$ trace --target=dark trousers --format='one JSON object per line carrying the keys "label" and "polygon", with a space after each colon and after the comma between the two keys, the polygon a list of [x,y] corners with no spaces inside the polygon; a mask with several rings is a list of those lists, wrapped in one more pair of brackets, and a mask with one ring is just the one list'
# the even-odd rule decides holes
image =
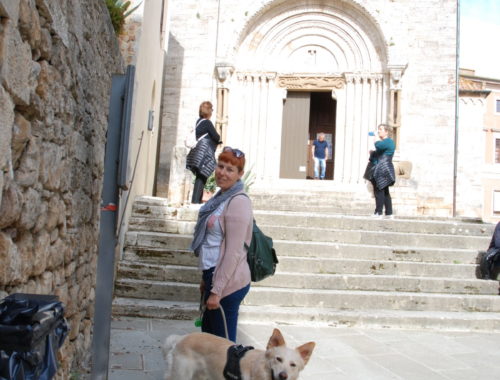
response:
{"label": "dark trousers", "polygon": [[382,189],[378,189],[374,181],[372,181],[374,192],[376,204],[375,214],[382,214],[385,206],[385,215],[392,215],[393,212],[392,207],[392,201],[389,190],[389,186]]}
{"label": "dark trousers", "polygon": [[[247,285],[247,286],[221,299],[220,304],[225,315],[228,333],[228,337],[226,337],[224,322],[221,309],[211,310],[205,310],[202,319],[202,332],[205,332],[228,339],[236,343],[237,326],[239,306],[249,290],[250,284]],[[205,286],[204,302],[208,299],[212,285],[212,280],[214,268],[203,271],[203,278]]]}
{"label": "dark trousers", "polygon": [[202,203],[203,190],[206,182],[207,178],[198,174],[197,174],[195,179],[193,191],[192,195],[192,199],[191,203],[195,204],[199,204]]}

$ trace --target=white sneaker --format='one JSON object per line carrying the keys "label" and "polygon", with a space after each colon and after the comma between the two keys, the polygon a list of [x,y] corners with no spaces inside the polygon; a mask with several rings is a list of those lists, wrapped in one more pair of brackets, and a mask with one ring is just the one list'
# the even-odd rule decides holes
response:
{"label": "white sneaker", "polygon": [[394,215],[392,214],[390,215],[385,215],[384,217],[385,219],[389,219],[393,220],[394,219]]}
{"label": "white sneaker", "polygon": [[381,219],[383,217],[382,214],[379,214],[375,213],[371,215],[371,217],[377,219]]}

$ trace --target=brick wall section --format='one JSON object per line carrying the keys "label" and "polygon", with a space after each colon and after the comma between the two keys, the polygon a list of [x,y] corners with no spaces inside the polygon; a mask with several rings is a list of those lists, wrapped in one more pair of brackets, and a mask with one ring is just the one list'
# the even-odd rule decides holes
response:
{"label": "brick wall section", "polygon": [[90,0],[70,2],[46,0],[0,0],[0,294],[1,298],[14,292],[57,294],[64,303],[70,331],[58,359],[61,364],[57,377],[67,379],[72,369],[82,364],[90,353],[100,205],[111,74],[124,71],[117,42],[103,0]]}

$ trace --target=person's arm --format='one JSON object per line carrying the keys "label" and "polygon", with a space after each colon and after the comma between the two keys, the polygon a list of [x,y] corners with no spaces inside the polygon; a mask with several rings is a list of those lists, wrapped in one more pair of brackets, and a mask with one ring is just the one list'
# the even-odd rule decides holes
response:
{"label": "person's arm", "polygon": [[380,140],[376,142],[375,143],[375,147],[378,154],[381,155],[386,153],[390,155],[394,154],[395,147],[394,144],[393,140],[389,138],[385,138],[387,139]]}
{"label": "person's arm", "polygon": [[238,263],[242,260],[246,260],[247,251],[244,245],[246,241],[248,229],[252,222],[251,200],[246,196],[236,196],[230,202],[224,217],[225,245],[225,251],[221,261],[218,265],[213,281],[212,293],[220,297],[229,280],[233,277]]}
{"label": "person's arm", "polygon": [[376,141],[375,144],[376,151],[379,153],[383,153],[388,149],[389,145],[387,139],[383,139],[383,140]]}
{"label": "person's arm", "polygon": [[312,146],[312,157],[314,157],[315,151],[315,141],[313,141]]}

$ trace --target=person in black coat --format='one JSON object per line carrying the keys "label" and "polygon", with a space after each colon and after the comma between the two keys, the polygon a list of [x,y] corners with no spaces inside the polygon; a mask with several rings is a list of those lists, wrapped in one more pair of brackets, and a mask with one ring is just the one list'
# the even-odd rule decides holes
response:
{"label": "person in black coat", "polygon": [[370,152],[370,160],[375,166],[371,181],[373,185],[376,204],[375,211],[373,215],[375,217],[382,217],[383,210],[385,207],[385,215],[389,218],[393,218],[392,201],[389,190],[390,186],[394,185],[395,181],[395,172],[392,160],[395,150],[395,143],[389,136],[391,130],[389,126],[385,124],[380,124],[378,127],[379,140],[374,143],[375,148],[376,149]]}
{"label": "person in black coat", "polygon": [[496,226],[487,251],[485,253],[484,251],[480,252],[479,261],[479,274],[480,272],[479,278],[491,280],[497,279],[500,273],[500,222],[498,222]]}
{"label": "person in black coat", "polygon": [[[220,136],[217,132],[213,124],[210,120],[213,112],[213,107],[212,103],[208,101],[203,101],[199,107],[199,118],[196,123],[196,140],[205,135],[203,138],[208,140],[209,144],[206,144],[211,151],[211,155],[214,156],[217,145],[221,143]],[[205,175],[196,170],[195,171],[196,178],[195,180],[192,197],[192,203],[198,204],[202,202],[203,190],[209,175]]]}

